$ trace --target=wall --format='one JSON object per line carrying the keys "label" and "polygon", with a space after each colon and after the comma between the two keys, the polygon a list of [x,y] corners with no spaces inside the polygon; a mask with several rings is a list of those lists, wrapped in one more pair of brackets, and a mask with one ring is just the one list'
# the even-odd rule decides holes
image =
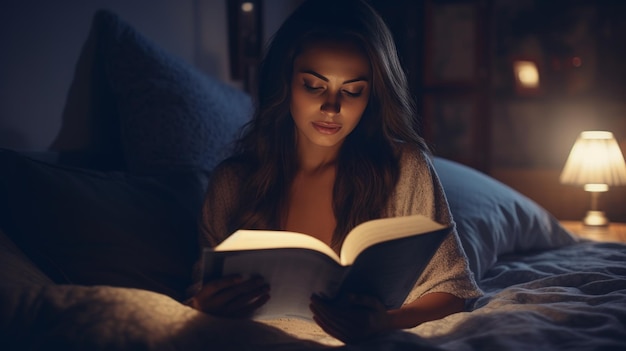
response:
{"label": "wall", "polygon": [[[110,8],[148,37],[169,51],[196,65],[200,70],[237,86],[240,82],[231,81],[229,77],[226,0],[14,0],[0,3],[0,147],[27,150],[46,150],[60,129],[64,101],[82,45],[87,36],[93,12],[102,7]],[[577,188],[561,186],[558,182],[558,175],[578,132],[584,129],[608,129],[614,132],[626,151],[626,107],[622,96],[616,99],[582,98],[578,96],[511,97],[505,94],[494,97],[491,144],[492,175],[533,198],[560,218],[576,219],[582,217],[588,203],[588,194]],[[408,62],[418,65],[409,73],[420,76],[420,50],[418,29],[422,28],[414,19],[420,12],[419,2],[407,1],[397,14],[397,6],[383,0],[375,2],[393,18],[393,24],[407,35],[399,44],[400,48],[413,48]],[[288,15],[302,0],[264,0],[263,15],[263,37],[268,39]],[[516,44],[524,55],[531,55],[535,46],[528,44],[527,36],[517,33],[513,40],[501,29],[493,31],[496,54],[506,58],[499,63],[506,64],[508,58],[501,55]],[[512,16],[536,3],[532,1],[494,0],[494,21],[511,28]],[[600,199],[612,219],[626,221],[626,187],[619,187]],[[625,36],[616,36],[622,45],[604,45],[610,52],[598,51],[600,57],[622,57],[613,54],[626,51]],[[620,77],[615,80],[623,86],[625,69],[609,71],[609,78]],[[622,59],[610,60],[611,67],[624,67]],[[608,87],[611,81],[599,80],[596,85]],[[622,19],[615,28],[626,28]],[[505,78],[496,75],[496,85]],[[498,60],[494,60],[494,72],[499,67]],[[574,42],[589,44],[587,39]],[[583,9],[582,15],[594,12]],[[551,17],[546,15],[545,20],[551,23]]]}
{"label": "wall", "polygon": [[[623,16],[626,3],[608,0],[589,0],[569,1],[565,0],[539,1],[493,0],[491,40],[492,44],[492,88],[491,161],[490,174],[535,200],[560,219],[580,220],[590,206],[590,194],[578,187],[560,184],[559,176],[577,136],[584,130],[612,130],[626,155],[626,69],[623,62],[626,57],[626,21]],[[540,76],[540,88],[531,92],[514,89],[512,66],[513,58],[532,60],[538,65]],[[600,196],[599,205],[613,221],[626,222],[626,186],[616,186]]]}
{"label": "wall", "polygon": [[[53,1],[37,1],[27,0],[4,2],[0,10],[0,46],[3,52],[0,58],[0,147],[34,150],[46,149],[56,135],[60,127],[64,101],[82,45],[88,34],[92,15],[98,8],[109,8],[131,23],[143,33],[154,39],[165,48],[190,61],[194,60],[194,24],[193,20],[194,0],[177,1],[177,6],[171,6],[171,1],[163,0],[149,1],[99,0],[87,1],[75,0]],[[151,17],[145,16],[147,4],[150,4]]]}
{"label": "wall", "polygon": [[[237,86],[241,83],[229,80],[227,17],[225,0],[61,0],[57,1],[41,0],[11,0],[0,3],[0,147],[24,150],[46,150],[60,130],[63,107],[81,48],[88,34],[93,13],[100,8],[107,8],[115,12],[145,35],[170,52],[197,66],[201,71]],[[299,1],[295,0],[264,0],[264,37],[271,35]]]}

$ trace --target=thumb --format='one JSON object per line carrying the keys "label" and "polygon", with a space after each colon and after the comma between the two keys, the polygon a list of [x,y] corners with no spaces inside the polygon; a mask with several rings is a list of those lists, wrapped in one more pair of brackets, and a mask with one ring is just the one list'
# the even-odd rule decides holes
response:
{"label": "thumb", "polygon": [[382,304],[377,298],[367,295],[349,294],[348,299],[351,304],[354,305],[372,308],[377,308],[383,305]]}

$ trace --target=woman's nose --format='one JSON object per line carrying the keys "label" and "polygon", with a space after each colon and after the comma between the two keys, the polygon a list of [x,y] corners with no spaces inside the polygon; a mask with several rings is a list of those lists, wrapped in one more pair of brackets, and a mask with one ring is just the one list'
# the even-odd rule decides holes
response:
{"label": "woman's nose", "polygon": [[334,115],[339,113],[341,108],[341,105],[338,97],[334,96],[333,94],[329,94],[327,98],[324,102],[321,107],[321,111],[326,114]]}

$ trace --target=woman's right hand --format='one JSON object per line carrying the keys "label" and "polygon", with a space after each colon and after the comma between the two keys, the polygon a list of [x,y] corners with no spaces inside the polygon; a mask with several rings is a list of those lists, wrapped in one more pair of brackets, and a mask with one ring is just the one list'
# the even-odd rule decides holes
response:
{"label": "woman's right hand", "polygon": [[190,306],[204,312],[215,316],[231,318],[243,318],[250,317],[255,310],[264,304],[269,300],[269,287],[261,277],[253,277],[245,279],[239,275],[232,275],[205,283],[199,292],[193,297],[189,303]]}

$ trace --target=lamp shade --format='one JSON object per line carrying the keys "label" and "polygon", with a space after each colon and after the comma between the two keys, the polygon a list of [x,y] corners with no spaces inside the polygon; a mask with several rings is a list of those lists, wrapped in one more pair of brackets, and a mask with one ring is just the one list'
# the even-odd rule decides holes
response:
{"label": "lamp shade", "polygon": [[585,186],[585,190],[592,191],[607,191],[609,186],[622,185],[626,184],[626,163],[619,147],[612,133],[607,131],[585,131],[580,134],[575,143],[570,153],[560,177],[561,183],[575,185],[581,185]]}

